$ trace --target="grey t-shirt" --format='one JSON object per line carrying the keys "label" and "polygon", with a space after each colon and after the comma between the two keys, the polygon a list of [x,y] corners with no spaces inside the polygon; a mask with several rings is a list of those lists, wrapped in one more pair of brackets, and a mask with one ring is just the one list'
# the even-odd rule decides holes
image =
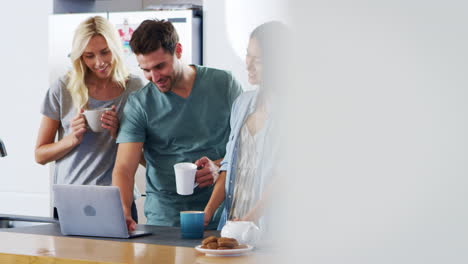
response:
{"label": "grey t-shirt", "polygon": [[[88,129],[85,133],[81,143],[63,157],[57,160],[54,175],[54,183],[59,184],[103,185],[110,185],[112,181],[112,172],[115,162],[117,147],[116,141],[111,136],[108,130],[100,133],[96,133],[92,132]],[[49,118],[60,121],[60,125],[58,135],[59,140],[71,132],[70,122],[76,116],[77,111],[73,104],[71,96],[67,88],[68,77],[63,76],[51,85],[46,95],[41,108],[41,113]],[[115,105],[118,113],[119,119],[121,119],[123,108],[130,93],[144,86],[142,80],[138,77],[134,75],[130,75],[126,88],[120,96],[111,100],[105,101],[101,101],[90,97],[88,101],[88,105],[90,109],[109,107]]]}

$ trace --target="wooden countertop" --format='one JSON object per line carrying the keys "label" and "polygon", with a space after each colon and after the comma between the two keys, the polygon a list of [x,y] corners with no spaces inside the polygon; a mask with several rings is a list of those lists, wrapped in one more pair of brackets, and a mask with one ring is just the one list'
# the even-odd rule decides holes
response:
{"label": "wooden countertop", "polygon": [[263,262],[268,263],[264,258],[259,256],[255,251],[245,256],[231,257],[218,257],[206,256],[189,247],[179,247],[127,242],[120,242],[80,238],[76,237],[63,237],[43,235],[26,234],[9,232],[0,232],[0,263],[33,263],[37,264],[46,263],[62,264],[63,263],[79,264],[86,263],[173,263],[178,264],[191,263],[189,264],[197,263],[201,264],[206,263],[254,263]]}

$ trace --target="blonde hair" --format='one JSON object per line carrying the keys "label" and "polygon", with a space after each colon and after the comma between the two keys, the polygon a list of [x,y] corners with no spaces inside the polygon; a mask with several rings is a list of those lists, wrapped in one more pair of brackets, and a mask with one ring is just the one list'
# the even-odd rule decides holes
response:
{"label": "blonde hair", "polygon": [[122,61],[123,53],[122,45],[120,39],[114,26],[104,18],[99,16],[95,16],[87,19],[81,23],[75,31],[70,57],[72,64],[72,70],[68,72],[69,81],[67,86],[72,98],[74,106],[79,109],[88,107],[88,89],[85,83],[85,79],[88,69],[82,59],[82,55],[92,37],[99,35],[105,39],[112,54],[112,67],[111,71],[112,81],[118,83],[124,90],[126,81],[128,78],[128,72]]}

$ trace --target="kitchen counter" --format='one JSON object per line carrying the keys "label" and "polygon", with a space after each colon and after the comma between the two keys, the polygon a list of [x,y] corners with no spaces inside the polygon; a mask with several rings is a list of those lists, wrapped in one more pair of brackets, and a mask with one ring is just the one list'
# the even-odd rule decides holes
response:
{"label": "kitchen counter", "polygon": [[32,216],[16,215],[4,214],[0,214],[0,229],[6,228],[10,228],[20,226],[28,226],[37,224],[42,223],[58,223],[58,220],[53,218],[47,217]]}
{"label": "kitchen counter", "polygon": [[[127,239],[111,238],[79,236],[79,238],[87,239],[102,240],[126,242],[138,243],[153,244],[174,246],[187,247],[194,247],[200,244],[202,239],[182,239],[180,236],[180,228],[176,227],[167,227],[147,225],[137,225],[137,230],[152,231],[152,235]],[[46,235],[64,237],[78,237],[78,236],[63,236],[61,233],[59,224],[55,223],[56,224],[46,224],[4,229],[0,229],[0,231],[19,233],[41,235]],[[205,237],[213,235],[214,236],[219,236],[220,231],[212,230],[205,230]]]}
{"label": "kitchen counter", "polygon": [[[128,239],[119,239],[73,236],[62,236],[58,223],[31,226],[0,229],[0,263],[53,263],[57,264],[66,263],[172,263],[180,264],[187,263],[250,263],[264,262],[269,263],[265,255],[256,250],[244,256],[230,257],[217,257],[207,256],[196,251],[193,247],[201,243],[201,239],[180,239],[180,229],[175,227],[165,227],[145,225],[138,225],[136,229],[153,231],[151,236]],[[205,231],[205,237],[211,235],[219,235],[219,231]]]}

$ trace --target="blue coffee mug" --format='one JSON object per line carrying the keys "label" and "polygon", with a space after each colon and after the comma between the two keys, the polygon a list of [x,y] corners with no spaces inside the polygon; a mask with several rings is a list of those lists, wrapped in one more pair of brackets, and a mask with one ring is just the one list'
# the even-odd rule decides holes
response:
{"label": "blue coffee mug", "polygon": [[204,212],[202,211],[181,211],[180,213],[181,231],[181,237],[184,238],[203,238],[204,232]]}

